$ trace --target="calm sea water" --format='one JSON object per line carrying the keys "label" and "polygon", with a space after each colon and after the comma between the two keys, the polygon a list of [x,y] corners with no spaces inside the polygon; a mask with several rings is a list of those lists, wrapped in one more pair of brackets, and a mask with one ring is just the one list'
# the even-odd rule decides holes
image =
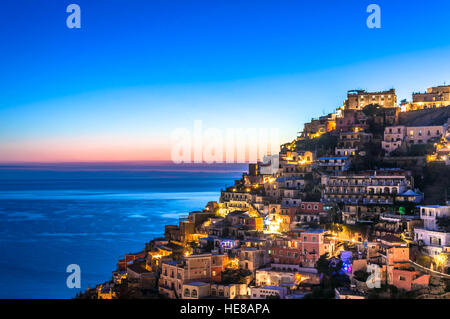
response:
{"label": "calm sea water", "polygon": [[81,290],[110,279],[119,259],[126,253],[143,250],[145,242],[163,234],[165,224],[177,224],[179,215],[186,214],[190,211],[202,209],[208,201],[218,200],[220,189],[230,185],[241,176],[246,167],[242,165],[213,166],[183,166],[131,164],[114,165],[100,164],[93,165],[73,164],[69,165],[0,166],[0,298],[71,298],[77,293],[78,289],[69,289],[66,285],[66,267],[70,264],[78,264],[81,268]]}

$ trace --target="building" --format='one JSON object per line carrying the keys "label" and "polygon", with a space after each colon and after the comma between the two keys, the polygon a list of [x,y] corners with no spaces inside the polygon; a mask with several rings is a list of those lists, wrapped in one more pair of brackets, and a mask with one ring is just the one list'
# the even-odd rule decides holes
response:
{"label": "building", "polygon": [[367,297],[367,295],[365,293],[347,288],[341,287],[337,287],[339,288],[335,288],[335,299],[366,299]]}
{"label": "building", "polygon": [[431,230],[438,230],[437,218],[450,216],[450,206],[432,205],[420,205],[422,206],[418,206],[420,210],[420,217],[423,221],[424,225],[424,229]]}
{"label": "building", "polygon": [[239,268],[252,271],[253,273],[257,269],[264,266],[270,262],[270,258],[266,250],[262,249],[258,249],[253,247],[245,247],[240,249],[239,254]]}
{"label": "building", "polygon": [[399,203],[414,203],[418,204],[421,203],[424,197],[424,194],[418,190],[413,190],[409,189],[404,192],[401,193],[396,196],[396,201]]}
{"label": "building", "polygon": [[220,284],[214,283],[210,285],[210,296],[212,297],[228,299],[233,299],[248,295],[247,289],[247,285],[245,284]]}
{"label": "building", "polygon": [[382,213],[379,217],[378,222],[374,226],[373,231],[373,235],[378,237],[382,237],[389,234],[398,236],[403,235],[406,239],[413,240],[414,234],[414,229],[422,224],[420,218],[415,215],[403,215],[388,213]]}
{"label": "building", "polygon": [[430,257],[438,259],[443,253],[446,254],[450,251],[450,233],[445,231],[439,226],[438,221],[439,218],[450,217],[450,206],[432,205],[425,205],[423,206],[419,206],[420,210],[420,217],[423,221],[423,228],[414,228],[415,240],[419,245],[424,245],[424,249]]}
{"label": "building", "polygon": [[320,276],[315,268],[305,268],[298,265],[293,265],[271,264],[271,266],[269,267],[256,270],[255,279],[255,285],[258,286],[274,285],[277,286],[294,287],[303,282],[308,282],[312,284],[320,284]]}
{"label": "building", "polygon": [[358,132],[363,131],[368,128],[367,117],[363,112],[359,110],[349,109],[344,109],[339,112],[339,116],[336,119],[336,133],[345,132]]}
{"label": "building", "polygon": [[310,229],[306,230],[294,230],[289,233],[289,236],[274,238],[268,246],[270,256],[273,263],[278,264],[301,265],[304,267],[313,267],[321,255],[332,250],[332,246],[325,242],[324,235],[328,232],[323,229]]}
{"label": "building", "polygon": [[127,267],[127,275],[128,279],[133,279],[137,281],[138,282],[141,289],[151,289],[155,288],[157,279],[155,273],[147,270],[142,264],[138,263],[133,263]]}
{"label": "building", "polygon": [[265,299],[273,297],[276,297],[280,299],[285,299],[285,298],[287,294],[287,288],[285,287],[273,286],[265,286],[261,287],[252,287],[251,290],[251,299]]}
{"label": "building", "polygon": [[386,151],[388,154],[402,146],[405,141],[410,145],[415,144],[425,144],[429,143],[438,142],[445,133],[447,128],[447,124],[444,125],[432,126],[390,126],[385,128],[384,135],[384,139],[382,142],[382,149]]}
{"label": "building", "polygon": [[159,293],[173,299],[181,296],[183,284],[194,282],[219,282],[221,279],[221,272],[225,269],[224,256],[225,255],[208,253],[206,254],[199,254],[187,256],[186,255],[182,261],[167,261],[162,263],[162,269],[159,281]]}
{"label": "building", "polygon": [[386,108],[392,108],[396,107],[397,103],[397,98],[396,94],[395,89],[390,89],[392,90],[377,92],[367,92],[364,90],[352,90],[348,91],[347,98],[344,104],[344,110],[359,110],[363,109],[366,105],[372,105],[376,104]]}
{"label": "building", "polygon": [[125,254],[125,255],[124,259],[119,260],[118,263],[118,270],[120,271],[124,271],[126,270],[128,265],[134,262],[135,260],[140,259],[145,257],[145,253],[143,252],[139,252],[141,253],[129,254]]}
{"label": "building", "polygon": [[187,284],[183,284],[183,292],[182,299],[198,299],[202,298],[207,297],[210,295],[210,285],[209,283],[201,282],[192,282]]}
{"label": "building", "polygon": [[390,127],[385,127],[384,134],[384,139],[382,142],[382,149],[389,153],[399,148],[405,140],[406,138],[406,134],[407,130],[406,126],[388,126]]}
{"label": "building", "polygon": [[450,86],[445,85],[441,86],[432,87],[428,88],[426,92],[422,93],[413,93],[412,98],[413,96],[413,102],[407,105],[407,111],[422,109],[427,108],[437,108],[446,106],[450,106]]}
{"label": "building", "polygon": [[322,157],[317,159],[316,163],[318,167],[322,170],[326,172],[342,172],[348,170],[350,167],[351,162],[349,157],[347,156],[336,156],[334,157]]}
{"label": "building", "polygon": [[[338,150],[358,150],[364,147],[365,144],[370,143],[373,139],[373,134],[365,132],[361,129],[356,127],[349,131],[344,131],[339,133],[339,138],[338,143],[335,149],[335,153]],[[354,153],[350,155],[355,155]]]}
{"label": "building", "polygon": [[335,176],[322,175],[322,182],[323,189],[322,196],[322,202],[332,202],[348,204],[393,204],[396,195],[405,192],[407,189],[412,188],[412,178],[404,175],[395,175],[391,174],[387,171],[380,172],[374,171],[369,174],[347,174]]}
{"label": "building", "polygon": [[328,216],[328,211],[324,209],[323,203],[319,202],[306,202],[302,201],[299,206],[295,207],[288,207],[288,213],[291,218],[291,222],[295,223],[303,223],[320,222],[321,219],[326,219]]}
{"label": "building", "polygon": [[228,221],[229,222],[231,226],[244,226],[246,230],[255,231],[262,231],[263,229],[263,217],[253,216],[247,211],[235,211],[231,213],[229,213],[226,217],[226,221]]}
{"label": "building", "polygon": [[395,287],[409,291],[426,287],[429,285],[430,278],[431,276],[427,274],[423,274],[418,271],[413,270],[411,267],[405,266],[403,267],[395,267],[392,271],[392,283]]}
{"label": "building", "polygon": [[318,119],[313,119],[309,122],[304,124],[304,128],[299,138],[319,138],[322,134],[336,130],[336,124],[335,120],[337,114],[331,113],[327,115],[319,117]]}
{"label": "building", "polygon": [[116,299],[118,296],[116,292],[114,290],[114,285],[113,285],[109,283],[105,283],[107,284],[97,286],[96,288],[97,294],[97,299]]}
{"label": "building", "polygon": [[259,174],[262,175],[274,175],[278,172],[279,168],[279,154],[275,154],[273,155],[266,155],[263,157],[263,161],[258,163]]}
{"label": "building", "polygon": [[388,284],[396,286],[397,288],[409,291],[411,290],[428,286],[430,277],[429,275],[425,275],[414,269],[410,263],[410,253],[408,245],[405,241],[398,237],[393,235],[387,235],[380,238],[380,244],[377,246],[378,252],[382,259],[383,269],[387,273],[386,279]]}
{"label": "building", "polygon": [[337,146],[335,149],[335,155],[340,156],[353,156],[357,155],[358,149],[356,148],[349,147],[349,148],[341,146]]}
{"label": "building", "polygon": [[406,139],[410,144],[424,144],[428,143],[437,142],[442,136],[446,131],[446,123],[445,125],[431,126],[424,126],[406,127],[407,134]]}

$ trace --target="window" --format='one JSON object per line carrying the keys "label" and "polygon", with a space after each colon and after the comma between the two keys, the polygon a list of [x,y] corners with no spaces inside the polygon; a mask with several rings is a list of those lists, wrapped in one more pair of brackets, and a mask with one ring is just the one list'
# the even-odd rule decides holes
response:
{"label": "window", "polygon": [[186,288],[184,291],[184,296],[186,297],[190,297],[190,293],[189,289]]}
{"label": "window", "polygon": [[405,281],[407,279],[403,276],[399,276],[399,280],[401,281]]}
{"label": "window", "polygon": [[194,297],[197,297],[197,290],[195,289],[192,290],[192,295],[190,296]]}

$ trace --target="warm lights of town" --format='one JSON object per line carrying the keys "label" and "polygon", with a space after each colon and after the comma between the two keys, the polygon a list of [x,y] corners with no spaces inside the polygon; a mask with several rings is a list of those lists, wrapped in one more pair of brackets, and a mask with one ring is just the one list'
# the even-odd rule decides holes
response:
{"label": "warm lights of town", "polygon": [[[209,202],[203,210],[192,211],[172,225],[167,225],[163,237],[146,244],[146,254],[153,258],[143,258],[145,254],[127,255],[121,260],[115,278],[117,287],[134,280],[157,290],[159,295],[171,298],[197,299],[215,297],[232,291],[240,293],[232,298],[302,298],[319,294],[329,298],[348,299],[420,297],[445,298],[446,278],[450,280],[448,259],[450,208],[442,191],[448,186],[447,139],[449,128],[446,121],[418,124],[413,120],[408,124],[408,114],[404,114],[396,104],[395,89],[381,92],[349,91],[343,106],[336,111],[304,124],[304,130],[291,142],[282,145],[278,154],[271,155],[267,161],[248,164],[248,170],[234,184],[221,190],[218,202]],[[116,298],[115,290],[108,286],[97,291],[98,298]],[[378,160],[374,166],[365,156],[369,153]],[[439,108],[419,109],[427,113],[439,112]],[[416,165],[409,165],[405,159],[417,158]],[[435,89],[450,93],[450,86]],[[434,190],[434,196],[427,197],[424,191]],[[432,173],[426,178],[421,175],[425,169]],[[375,131],[368,123],[379,123]],[[158,276],[158,281],[144,280]],[[425,137],[430,140],[424,147]]]}

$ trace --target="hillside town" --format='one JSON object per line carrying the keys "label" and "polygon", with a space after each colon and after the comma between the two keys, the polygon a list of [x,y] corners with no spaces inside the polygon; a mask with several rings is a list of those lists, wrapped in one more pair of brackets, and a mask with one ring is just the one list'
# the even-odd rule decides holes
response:
{"label": "hillside town", "polygon": [[295,139],[280,146],[280,153],[267,155],[260,162],[249,164],[248,171],[232,185],[222,190],[219,201],[207,203],[204,209],[180,217],[178,225],[165,225],[164,237],[152,239],[141,252],[125,254],[109,282],[88,289],[76,298],[113,299],[119,298],[220,299],[378,299],[383,298],[450,299],[450,195],[450,86],[429,87],[426,92],[412,93],[412,101],[397,101],[396,89],[380,92],[348,91],[346,100],[336,111],[305,123],[303,129]]}

